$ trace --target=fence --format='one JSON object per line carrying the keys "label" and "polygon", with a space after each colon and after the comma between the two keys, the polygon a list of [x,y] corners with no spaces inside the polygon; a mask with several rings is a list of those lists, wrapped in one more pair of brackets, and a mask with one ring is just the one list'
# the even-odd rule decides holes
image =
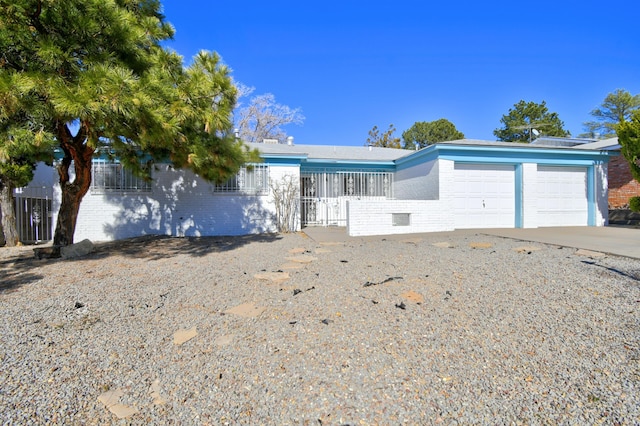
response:
{"label": "fence", "polygon": [[52,188],[42,187],[26,187],[15,189],[14,193],[15,199],[15,209],[18,232],[21,242],[27,244],[35,244],[52,240],[53,236],[52,203],[53,193]]}

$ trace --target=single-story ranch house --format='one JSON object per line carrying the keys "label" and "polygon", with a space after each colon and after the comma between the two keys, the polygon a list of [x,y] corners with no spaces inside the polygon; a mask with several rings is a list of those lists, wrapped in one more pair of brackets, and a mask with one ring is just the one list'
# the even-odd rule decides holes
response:
{"label": "single-story ranch house", "polygon": [[[278,231],[275,199],[292,198],[294,208],[290,226],[294,231],[307,226],[342,226],[353,236],[446,231],[464,228],[528,228],[558,226],[605,226],[608,216],[607,165],[612,151],[590,147],[588,143],[571,147],[482,141],[465,139],[434,144],[418,151],[370,147],[275,144],[249,144],[261,152],[263,163],[248,165],[223,186],[208,183],[187,170],[175,170],[165,163],[156,165],[151,183],[134,178],[117,163],[94,159],[92,188],[82,201],[74,239],[109,240],[152,234],[180,236],[238,235]],[[20,231],[25,242],[51,239],[60,200],[60,190],[54,168],[41,166],[30,186],[16,191]]]}

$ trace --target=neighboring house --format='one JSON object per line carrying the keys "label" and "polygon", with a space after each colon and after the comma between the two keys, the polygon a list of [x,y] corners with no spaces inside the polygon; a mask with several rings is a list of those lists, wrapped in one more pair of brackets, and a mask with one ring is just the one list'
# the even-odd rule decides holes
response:
{"label": "neighboring house", "polygon": [[640,196],[640,183],[633,178],[630,169],[629,164],[625,157],[620,154],[620,146],[618,142],[618,137],[612,138],[596,142],[587,146],[589,148],[615,151],[618,155],[612,156],[609,163],[608,170],[609,192],[609,208],[614,209],[627,208],[630,198],[636,196]]}
{"label": "neighboring house", "polygon": [[628,161],[622,155],[612,157],[609,163],[609,208],[614,209],[627,208],[629,204],[629,198],[636,196],[640,196],[640,183],[634,179],[631,173]]}
{"label": "neighboring house", "polygon": [[[293,182],[296,190],[294,229],[309,226],[345,226],[351,236],[441,231],[465,228],[499,228],[557,226],[604,226],[607,222],[607,164],[610,152],[599,149],[465,140],[434,144],[418,151],[370,147],[269,144],[249,144],[260,151],[264,162],[243,168],[236,177],[223,185],[209,184],[187,170],[175,170],[165,164],[156,165],[151,184],[133,178],[118,164],[94,160],[92,188],[82,201],[74,239],[111,240],[149,234],[181,236],[240,235],[277,231],[277,212],[272,191],[289,180]],[[17,202],[23,203],[32,187],[43,187],[52,193],[45,215],[49,228],[54,224],[61,199],[53,168],[40,167],[33,185],[21,191],[26,195]]]}

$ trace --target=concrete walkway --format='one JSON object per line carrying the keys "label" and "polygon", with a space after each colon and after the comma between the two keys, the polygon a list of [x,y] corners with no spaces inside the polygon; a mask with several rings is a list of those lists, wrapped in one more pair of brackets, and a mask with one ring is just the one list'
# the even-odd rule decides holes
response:
{"label": "concrete walkway", "polygon": [[459,235],[480,234],[490,235],[527,241],[543,243],[588,250],[640,259],[640,229],[631,227],[609,226],[605,227],[561,227],[526,229],[481,229],[459,230],[448,232],[424,234],[405,234],[364,237],[348,237],[345,227],[306,227],[302,231],[317,242],[335,242],[355,240],[364,241],[371,239],[379,240],[383,238],[390,240],[404,240],[418,237],[420,235],[427,235],[431,236],[455,234]]}

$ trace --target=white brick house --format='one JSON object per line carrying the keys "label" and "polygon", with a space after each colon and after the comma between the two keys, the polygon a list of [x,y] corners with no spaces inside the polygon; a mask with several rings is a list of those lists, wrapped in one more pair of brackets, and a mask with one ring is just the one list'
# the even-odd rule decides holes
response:
{"label": "white brick house", "polygon": [[[599,150],[466,140],[434,144],[418,151],[363,147],[251,144],[260,151],[264,163],[246,168],[227,184],[218,186],[208,183],[186,170],[175,170],[165,164],[156,165],[150,185],[132,178],[116,164],[94,163],[94,176],[92,188],[82,201],[74,239],[111,240],[143,235],[203,236],[216,235],[242,235],[277,231],[273,187],[285,178],[297,183],[296,211],[293,228],[298,229],[305,226],[345,226],[351,236],[443,231],[461,228],[567,226],[604,226],[607,221],[607,172],[608,152]],[[31,187],[48,187],[51,193],[49,227],[55,223],[61,193],[52,168],[40,167]],[[32,196],[27,187],[16,195],[25,199]]]}

